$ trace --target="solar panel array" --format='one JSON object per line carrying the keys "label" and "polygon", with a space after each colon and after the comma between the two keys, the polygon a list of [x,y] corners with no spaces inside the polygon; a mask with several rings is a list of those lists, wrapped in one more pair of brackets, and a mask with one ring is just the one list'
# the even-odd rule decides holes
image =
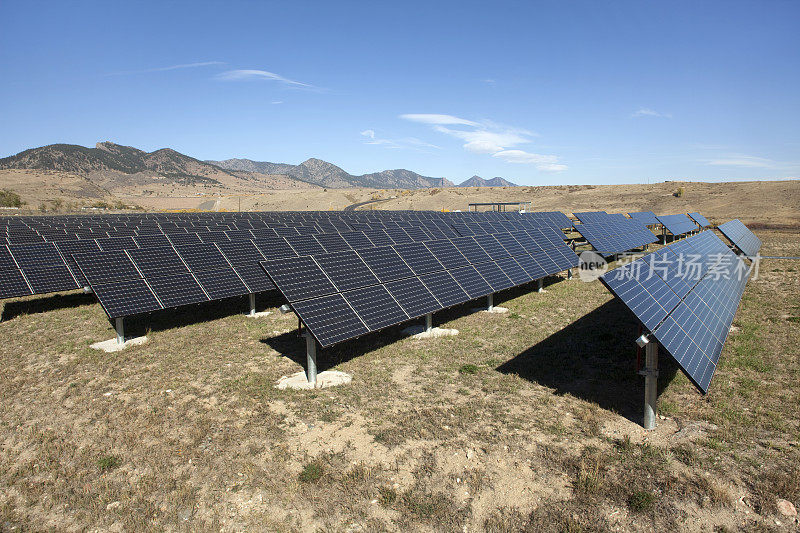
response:
{"label": "solar panel array", "polygon": [[641,212],[631,212],[627,214],[631,217],[630,218],[648,226],[652,226],[659,225],[660,223],[653,211],[643,211]]}
{"label": "solar panel array", "polygon": [[[15,244],[0,244],[0,299],[76,289],[89,285],[71,255],[102,251],[129,250],[215,243],[235,255],[234,242],[252,241],[260,249],[259,241],[270,249],[269,259],[276,253],[304,255],[375,246],[537,227],[563,239],[559,225],[567,218],[563,213],[553,212],[517,214],[501,213],[373,212],[357,213],[298,212],[292,213],[144,214],[140,215],[13,217],[0,218],[0,239]],[[239,261],[235,268],[237,275],[250,285],[262,286],[265,278],[257,262],[263,260],[248,245],[250,261]],[[234,280],[226,273],[226,279]]]}
{"label": "solar panel array", "polygon": [[658,221],[674,236],[678,236],[697,230],[697,226],[694,221],[684,214],[678,214],[674,215],[663,215],[657,216]]}
{"label": "solar panel array", "polygon": [[583,212],[573,213],[578,220],[582,223],[587,223],[604,220],[609,214],[604,211],[592,211],[590,212]]}
{"label": "solar panel array", "polygon": [[577,255],[561,238],[541,229],[533,228],[527,230],[432,240],[302,257],[264,261],[261,265],[321,346],[325,347],[458,304],[578,266]]}
{"label": "solar panel array", "polygon": [[590,221],[575,225],[575,230],[579,232],[593,248],[603,255],[610,255],[641,247],[657,241],[657,237],[642,223],[625,217],[619,214],[605,214],[589,217]]}
{"label": "solar panel array", "polygon": [[761,246],[761,240],[751,231],[738,219],[734,219],[717,227],[723,234],[727,238],[746,255],[752,257],[757,255]]}
{"label": "solar panel array", "polygon": [[624,302],[670,355],[676,360],[683,371],[703,393],[707,392],[749,275],[744,262],[737,256],[711,231],[705,231],[665,247],[642,258],[606,273],[600,279],[612,292]]}
{"label": "solar panel array", "polygon": [[687,215],[702,228],[706,228],[711,226],[711,223],[701,214],[697,212],[692,212]]}

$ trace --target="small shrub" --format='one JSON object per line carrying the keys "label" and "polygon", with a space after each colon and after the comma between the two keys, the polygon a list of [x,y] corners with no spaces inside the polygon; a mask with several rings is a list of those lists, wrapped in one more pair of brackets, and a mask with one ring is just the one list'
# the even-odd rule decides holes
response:
{"label": "small shrub", "polygon": [[477,365],[471,364],[464,364],[459,368],[459,372],[462,374],[475,374],[477,373],[479,369]]}
{"label": "small shrub", "polygon": [[628,498],[628,507],[635,512],[644,512],[649,510],[652,508],[655,501],[655,497],[652,493],[645,491],[634,491]]}
{"label": "small shrub", "polygon": [[107,455],[109,456],[104,456],[97,460],[97,465],[99,470],[104,473],[113,469],[117,467],[121,464],[121,460],[115,456],[111,455]]}
{"label": "small shrub", "polygon": [[685,189],[684,191],[684,187],[679,187],[673,194],[675,197],[680,198],[684,195]]}
{"label": "small shrub", "polygon": [[21,207],[24,203],[21,199],[19,195],[8,189],[0,190],[0,206],[5,207]]}
{"label": "small shrub", "polygon": [[396,491],[392,488],[388,487],[380,487],[379,490],[379,503],[384,507],[388,507],[395,503],[397,499],[397,495]]}
{"label": "small shrub", "polygon": [[321,464],[315,463],[309,463],[304,466],[298,477],[299,481],[303,483],[314,483],[318,481],[322,477],[323,473],[323,468]]}

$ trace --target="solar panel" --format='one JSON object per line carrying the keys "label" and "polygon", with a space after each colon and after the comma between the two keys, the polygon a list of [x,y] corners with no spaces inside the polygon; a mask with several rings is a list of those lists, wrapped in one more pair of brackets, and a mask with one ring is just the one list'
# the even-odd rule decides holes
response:
{"label": "solar panel", "polygon": [[350,245],[345,240],[342,235],[335,233],[326,233],[324,234],[319,234],[315,236],[316,240],[321,244],[325,251],[329,253],[343,251],[351,249]]}
{"label": "solar panel", "polygon": [[10,270],[0,270],[0,299],[10,298],[24,296],[34,294],[28,285],[20,270],[16,269]]}
{"label": "solar panel", "polygon": [[251,293],[256,293],[274,290],[275,286],[257,262],[252,264],[244,264],[234,265],[234,269],[241,279],[244,281]]}
{"label": "solar panel", "polygon": [[357,251],[361,258],[382,283],[394,280],[410,277],[414,275],[414,273],[396,251],[393,247],[386,246],[361,250]]}
{"label": "solar panel", "polygon": [[323,348],[328,347],[339,342],[368,333],[367,328],[341,294],[331,294],[329,295],[292,303],[292,307],[302,321]]}
{"label": "solar panel", "polygon": [[7,247],[7,246],[0,245],[0,271],[13,269],[17,269],[18,267]]}
{"label": "solar panel", "polygon": [[468,301],[470,298],[455,280],[448,271],[439,271],[419,277],[427,288],[442,305],[444,307],[448,307]]}
{"label": "solar panel", "polygon": [[422,282],[418,277],[411,277],[387,283],[385,287],[395,299],[410,318],[414,318],[440,310],[442,306]]}
{"label": "solar panel", "polygon": [[63,264],[64,260],[53,243],[34,243],[36,244],[14,245],[9,245],[8,248],[21,269],[36,268],[46,265]]}
{"label": "solar panel", "polygon": [[373,247],[373,244],[362,231],[357,231],[353,232],[342,234],[342,237],[345,241],[351,248],[355,250],[359,250]]}
{"label": "solar panel", "polygon": [[28,268],[24,269],[24,274],[34,294],[45,294],[55,292],[78,289],[79,285],[65,265],[63,263],[59,265],[42,266],[35,268]]}
{"label": "solar panel", "polygon": [[466,266],[470,264],[468,260],[463,256],[455,245],[449,240],[435,240],[424,243],[433,255],[446,269],[451,270],[457,268]]}
{"label": "solar panel", "polygon": [[95,284],[109,283],[129,279],[140,278],[141,276],[134,265],[124,251],[113,251],[109,252],[89,252],[81,254],[72,254],[84,275],[93,288]]}
{"label": "solar panel", "polygon": [[491,235],[486,234],[482,235],[478,235],[474,236],[475,241],[479,244],[490,257],[495,260],[509,255],[509,252]]}
{"label": "solar panel", "polygon": [[347,302],[351,305],[366,326],[373,331],[408,320],[409,316],[405,313],[384,286],[380,285],[368,286],[342,293]]}
{"label": "solar panel", "polygon": [[214,243],[200,243],[199,244],[175,246],[175,250],[179,253],[184,262],[188,265],[192,272],[196,272],[204,270],[216,270],[230,268],[229,264]]}
{"label": "solar panel", "polygon": [[145,278],[150,287],[165,308],[176,307],[208,301],[208,298],[200,286],[191,274],[186,273],[166,276],[150,277]]}
{"label": "solar panel", "polygon": [[290,246],[294,249],[298,256],[315,255],[325,253],[325,249],[319,243],[315,238],[314,235],[300,235],[296,236],[286,237],[286,240]]}
{"label": "solar panel", "polygon": [[98,238],[96,241],[102,251],[111,251],[138,248],[137,244],[132,237],[128,236],[129,237],[120,237]]}
{"label": "solar panel", "polygon": [[474,265],[476,269],[492,288],[496,292],[512,287],[515,285],[514,283],[495,262],[490,262],[486,263],[481,263]]}
{"label": "solar panel", "polygon": [[277,287],[284,295],[290,303],[310,298],[320,297],[337,292],[336,288],[315,261],[309,255],[304,257],[288,258],[261,262],[262,266]]}
{"label": "solar panel", "polygon": [[682,235],[691,231],[697,230],[697,226],[694,221],[693,221],[683,214],[678,214],[674,215],[662,215],[657,217],[660,223],[674,236]]}
{"label": "solar panel", "polygon": [[461,254],[468,260],[470,264],[473,264],[491,261],[491,258],[473,237],[461,237],[451,240]]}
{"label": "solar panel", "polygon": [[462,267],[450,271],[451,275],[471,299],[482,297],[495,292],[492,288],[473,266]]}
{"label": "solar panel", "polygon": [[351,250],[335,253],[325,254],[314,256],[315,260],[335,286],[340,293],[349,290],[372,285],[376,285],[380,282],[371,271],[363,260],[358,256],[356,252]]}
{"label": "solar panel", "polygon": [[92,289],[110,319],[150,312],[163,308],[142,278],[117,281],[112,283],[92,285]]}
{"label": "solar panel", "polygon": [[257,265],[257,263],[265,259],[250,239],[245,241],[227,242],[215,243],[227,260],[235,267],[251,265]]}
{"label": "solar panel", "polygon": [[723,234],[727,238],[746,255],[752,257],[756,256],[760,249],[762,242],[740,220],[736,219],[720,225],[718,228]]}
{"label": "solar panel", "polygon": [[188,272],[188,269],[178,254],[172,247],[164,248],[155,248],[130,250],[128,254],[144,277],[153,276],[158,276]]}
{"label": "solar panel", "polygon": [[516,285],[520,285],[532,280],[532,279],[522,267],[515,261],[513,257],[504,257],[495,261],[496,263],[501,269],[512,281]]}
{"label": "solar panel", "polygon": [[384,230],[380,229],[371,229],[363,231],[364,235],[373,243],[373,246],[380,246],[391,245],[395,243]]}
{"label": "solar panel", "polygon": [[697,212],[694,212],[687,215],[698,224],[701,228],[705,228],[711,226],[711,224],[704,216]]}
{"label": "solar panel", "polygon": [[400,255],[405,262],[413,271],[415,275],[418,275],[446,269],[435,257],[426,246],[426,244],[420,243],[408,243],[394,246],[395,251]]}
{"label": "solar panel", "polygon": [[272,238],[259,238],[254,240],[254,243],[267,260],[284,258],[297,256],[296,252],[291,248],[284,238],[280,237],[274,237]]}
{"label": "solar panel", "polygon": [[[747,280],[747,272],[742,261],[728,250],[713,233],[706,231],[664,248],[650,255],[607,273],[600,278],[607,287],[628,306],[662,346],[677,362],[686,375],[702,392],[706,392],[711,381]],[[695,252],[700,258],[701,269],[687,269],[682,262],[686,252]]]}
{"label": "solar panel", "polygon": [[223,269],[195,271],[194,276],[208,295],[211,300],[215,300],[248,294],[251,292],[231,267],[221,268]]}
{"label": "solar panel", "polygon": [[641,212],[631,212],[627,214],[631,217],[630,218],[648,226],[652,225],[656,225],[660,224],[654,212],[652,211],[643,211]]}

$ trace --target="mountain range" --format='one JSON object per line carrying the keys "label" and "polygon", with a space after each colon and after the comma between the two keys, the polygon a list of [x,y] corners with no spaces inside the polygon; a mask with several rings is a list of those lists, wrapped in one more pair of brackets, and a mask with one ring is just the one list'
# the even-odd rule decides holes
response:
{"label": "mountain range", "polygon": [[[352,175],[334,164],[315,158],[311,158],[297,165],[282,163],[262,162],[245,159],[209,160],[203,161],[167,148],[149,152],[107,141],[98,143],[92,148],[69,144],[55,144],[26,150],[15,155],[0,159],[0,169],[19,169],[60,171],[90,177],[100,185],[130,183],[145,185],[149,183],[211,186],[228,184],[231,180],[260,180],[266,184],[275,182],[275,176],[284,179],[279,183],[298,182],[293,186],[315,186],[329,188],[350,188],[357,187],[387,189],[408,189],[454,187],[453,182],[446,178],[427,177],[406,169],[396,169],[360,175]],[[501,186],[515,186],[510,182],[498,177],[487,180],[474,176],[459,185],[466,187]]]}

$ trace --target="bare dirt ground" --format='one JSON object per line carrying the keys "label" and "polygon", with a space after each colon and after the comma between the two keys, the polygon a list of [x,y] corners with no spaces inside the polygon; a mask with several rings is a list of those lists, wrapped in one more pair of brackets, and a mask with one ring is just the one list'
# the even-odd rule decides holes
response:
{"label": "bare dirt ground", "polygon": [[[472,313],[473,303],[436,315],[437,325],[461,330],[459,336],[417,341],[401,337],[399,326],[320,353],[320,366],[352,373],[351,385],[316,391],[278,391],[272,384],[303,367],[304,343],[295,336],[295,317],[276,313],[257,321],[241,315],[247,304],[239,299],[152,316],[128,327],[148,334],[149,342],[112,355],[94,351],[88,344],[113,336],[107,319],[92,295],[72,294],[7,301],[0,324],[0,524],[1,530],[132,531],[154,530],[387,531],[797,531],[798,523],[776,511],[778,497],[800,505],[800,331],[800,263],[777,259],[763,262],[759,279],[749,282],[708,396],[701,396],[665,356],[661,358],[660,426],[651,433],[639,427],[644,380],[635,373],[635,320],[600,284],[550,277],[542,294],[525,287],[502,293],[495,303],[510,308],[507,314]],[[800,231],[758,230],[767,255],[800,256]],[[258,305],[276,311],[279,300],[262,300]]]}

